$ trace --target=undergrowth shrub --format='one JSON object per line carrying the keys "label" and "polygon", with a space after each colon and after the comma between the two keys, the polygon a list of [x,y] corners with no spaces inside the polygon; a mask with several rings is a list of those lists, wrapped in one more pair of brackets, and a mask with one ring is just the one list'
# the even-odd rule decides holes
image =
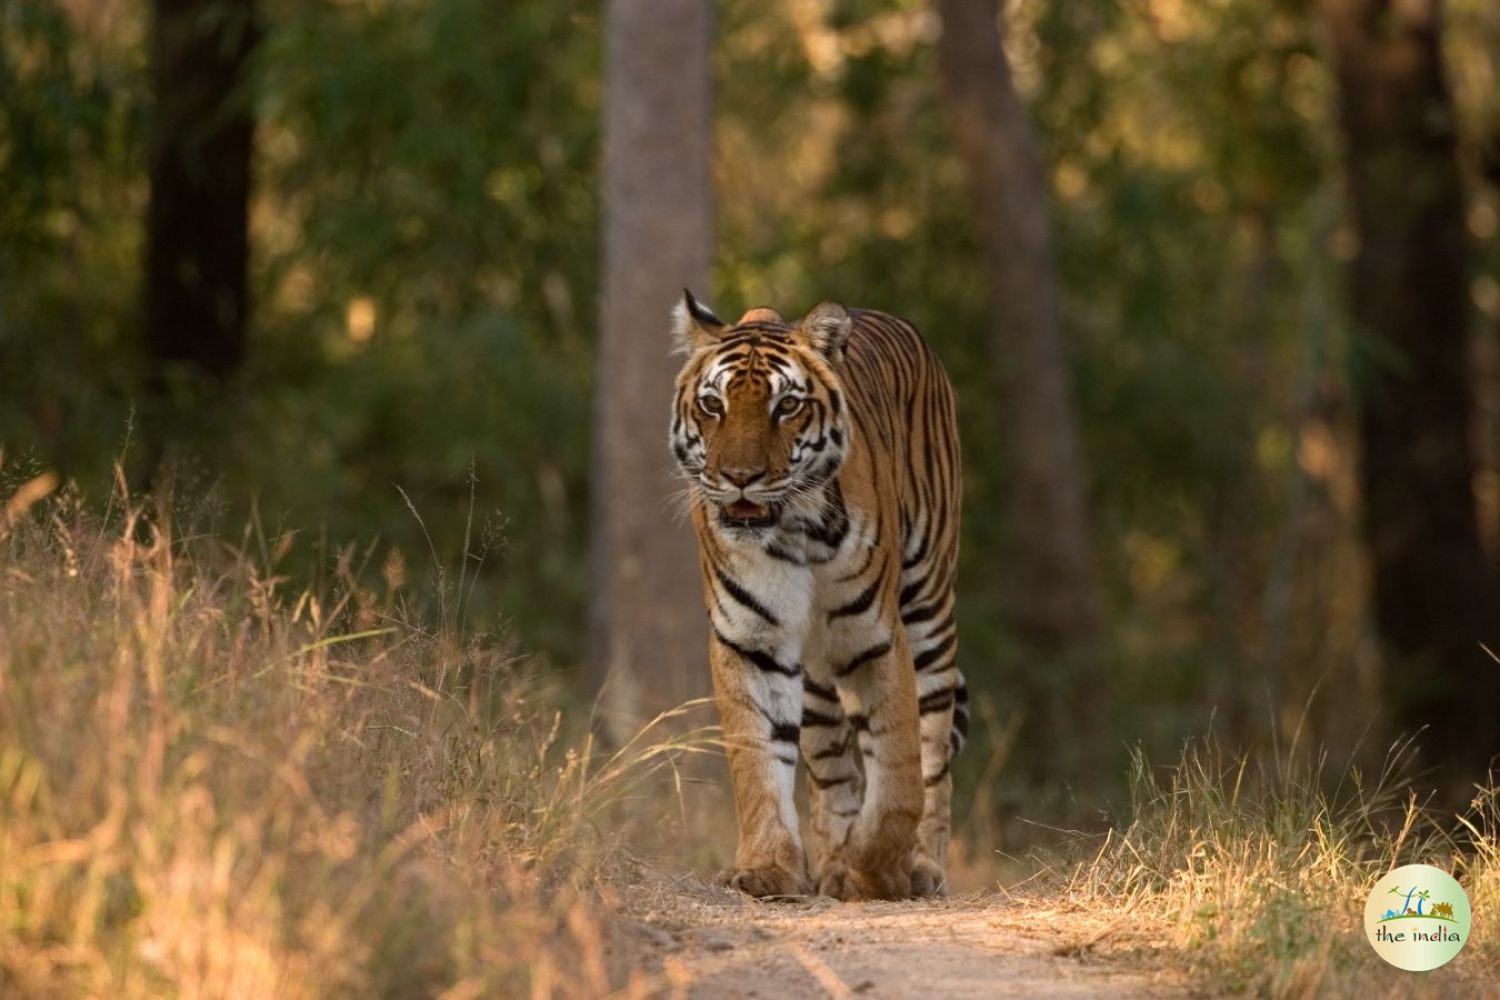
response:
{"label": "undergrowth shrub", "polygon": [[608,989],[607,918],[594,877],[609,854],[594,819],[671,755],[673,743],[640,740],[616,754],[600,754],[559,709],[558,693],[499,640],[460,634],[448,613],[429,623],[413,615],[401,566],[386,566],[384,587],[367,585],[355,551],[341,553],[322,587],[300,588],[275,570],[296,539],[249,531],[239,547],[177,527],[169,499],[140,504],[117,491],[108,511],[93,516],[69,492],[43,499],[56,482],[43,476],[14,491],[0,512],[0,995],[226,997],[596,995]]}
{"label": "undergrowth shrub", "polygon": [[[1082,862],[1053,869],[1064,874],[1060,891],[1084,906],[1116,910],[1126,920],[1158,931],[1168,953],[1178,953],[1201,979],[1231,991],[1274,997],[1470,995],[1500,982],[1500,937],[1493,925],[1500,912],[1500,789],[1479,789],[1465,814],[1444,813],[1419,802],[1403,777],[1411,765],[1411,743],[1394,746],[1381,773],[1368,780],[1357,769],[1334,775],[1323,757],[1304,763],[1292,752],[1259,767],[1248,755],[1232,755],[1210,739],[1187,745],[1174,765],[1156,769],[1138,752],[1131,768],[1130,821],[1110,831],[1095,853]],[[1469,893],[1473,909],[1473,939],[1449,966],[1423,977],[1398,972],[1380,960],[1364,939],[1363,910],[1370,888],[1390,869],[1408,863],[1427,863],[1453,872]]]}

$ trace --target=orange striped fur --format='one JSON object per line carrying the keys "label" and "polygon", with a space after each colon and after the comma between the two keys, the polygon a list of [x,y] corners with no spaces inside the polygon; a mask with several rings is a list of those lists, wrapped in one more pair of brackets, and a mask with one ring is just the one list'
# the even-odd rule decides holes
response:
{"label": "orange striped fur", "polygon": [[[676,383],[671,448],[689,488],[711,625],[710,661],[739,817],[739,846],[726,883],[760,897],[797,896],[815,891],[845,900],[945,894],[951,784],[950,763],[967,729],[967,692],[957,668],[953,586],[958,546],[961,468],[953,388],[938,360],[911,324],[888,315],[825,303],[791,324],[771,309],[754,309],[733,325],[722,323],[688,293],[674,314],[677,345],[688,357]],[[806,851],[793,796],[799,755],[807,770],[811,811]]]}

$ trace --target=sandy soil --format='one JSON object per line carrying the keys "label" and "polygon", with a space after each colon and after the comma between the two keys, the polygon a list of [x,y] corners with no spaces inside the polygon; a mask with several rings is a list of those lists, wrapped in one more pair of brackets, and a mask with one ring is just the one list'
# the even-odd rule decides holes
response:
{"label": "sandy soil", "polygon": [[637,970],[629,993],[690,998],[923,998],[1015,997],[1066,998],[1156,998],[1201,996],[1178,975],[1154,970],[1153,942],[1125,921],[1017,896],[975,895],[943,901],[846,904],[823,898],[793,903],[761,903],[695,879],[654,872],[622,892],[615,958],[620,968]]}

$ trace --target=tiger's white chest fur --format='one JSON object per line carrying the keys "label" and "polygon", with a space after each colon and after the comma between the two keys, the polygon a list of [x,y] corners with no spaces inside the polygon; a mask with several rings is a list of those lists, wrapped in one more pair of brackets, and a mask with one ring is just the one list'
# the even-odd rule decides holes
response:
{"label": "tiger's white chest fur", "polygon": [[870,646],[872,639],[890,639],[879,619],[879,598],[870,591],[872,560],[878,557],[874,520],[860,512],[847,512],[840,505],[836,513],[803,517],[792,511],[780,529],[752,534],[715,524],[728,574],[714,581],[718,599],[710,612],[715,629],[725,637],[770,651],[780,663],[799,666],[813,678],[830,678],[843,657]]}

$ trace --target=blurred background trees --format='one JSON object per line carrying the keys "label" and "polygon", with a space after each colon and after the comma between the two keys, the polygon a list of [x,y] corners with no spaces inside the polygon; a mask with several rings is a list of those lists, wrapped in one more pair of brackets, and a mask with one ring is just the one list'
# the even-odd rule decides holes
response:
{"label": "blurred background trees", "polygon": [[[282,528],[317,526],[315,574],[354,541],[389,587],[460,565],[466,591],[444,607],[574,678],[581,705],[593,700],[587,623],[654,659],[698,621],[697,581],[667,570],[691,545],[665,502],[642,512],[652,475],[665,475],[666,374],[666,312],[685,283],[726,314],[767,303],[793,315],[826,297],[905,314],[921,326],[958,380],[968,468],[960,599],[962,660],[980,695],[975,762],[959,770],[976,810],[1010,817],[1094,806],[1136,742],[1157,753],[1210,726],[1230,743],[1326,746],[1335,758],[1380,759],[1387,740],[1425,725],[1423,762],[1458,791],[1500,745],[1486,657],[1500,501],[1499,11],[1481,0],[1390,6],[1353,0],[1126,0],[1116,3],[842,0],[613,5],[557,0],[261,0],[253,35],[243,0],[9,0],[0,6],[0,438],[11,478],[52,467],[101,495],[113,460],[152,465],[139,439],[169,328],[150,320],[156,240],[232,242],[233,224],[151,226],[160,152],[253,128],[244,309],[249,322],[232,378],[169,430],[179,495],[212,494],[211,522],[233,538],[249,517],[273,540]],[[204,83],[161,93],[152,15],[181,14],[205,48]],[[665,541],[643,564],[671,605],[639,601],[608,528],[621,518],[656,518]],[[232,167],[186,174],[222,205],[238,199]],[[981,27],[943,42],[940,13]],[[973,100],[985,126],[966,138],[962,102]],[[1096,774],[1059,766],[1083,745]],[[214,344],[211,323],[178,354]]]}
{"label": "blurred background trees", "polygon": [[187,366],[222,383],[235,373],[246,355],[249,187],[254,120],[244,88],[258,28],[250,1],[156,0],[151,6],[150,51],[153,124],[150,140],[150,189],[142,295],[145,305],[142,329],[152,381],[167,380],[173,366]]}
{"label": "blurred background trees", "polygon": [[592,462],[590,581],[588,587],[591,666],[606,730],[622,743],[658,713],[709,693],[709,677],[703,668],[708,640],[695,541],[675,497],[681,486],[669,470],[664,441],[679,358],[669,356],[668,312],[682,298],[684,285],[705,289],[713,248],[711,49],[713,42],[713,6],[697,0],[613,0],[605,6],[602,282],[599,310]]}
{"label": "blurred background trees", "polygon": [[146,475],[163,459],[175,426],[198,412],[214,408],[212,390],[222,390],[243,363],[247,352],[250,181],[254,124],[246,77],[259,30],[252,1],[153,0],[150,11],[149,46],[152,121],[149,139],[149,193],[142,278],[144,391],[147,398]]}
{"label": "blurred background trees", "polygon": [[[1036,671],[1063,677],[1066,687],[1033,707],[1035,725],[1050,731],[1098,730],[1106,721],[1108,676],[1095,644],[1101,626],[1085,470],[1080,453],[1068,355],[1061,325],[1060,294],[1048,195],[1034,138],[1015,87],[992,0],[940,0],[934,5],[942,28],[937,43],[938,66],[954,137],[965,164],[983,252],[988,322],[1002,437],[996,443],[1010,459],[1003,501],[1013,561],[1006,574],[1006,602],[1021,656]],[[1076,762],[1104,749],[1091,741],[1060,742],[1058,749]],[[1066,758],[1060,753],[1047,763],[1058,768]]]}
{"label": "blurred background trees", "polygon": [[1373,571],[1375,621],[1385,644],[1386,698],[1399,725],[1432,727],[1423,740],[1443,769],[1460,782],[1487,767],[1498,748],[1494,705],[1500,705],[1500,666],[1473,641],[1494,634],[1497,597],[1492,560],[1480,546],[1475,500],[1474,392],[1469,367],[1469,269],[1465,193],[1457,156],[1457,122],[1442,53],[1442,4],[1429,0],[1392,9],[1369,0],[1325,0],[1324,9],[1335,56],[1346,157],[1347,192],[1358,245],[1352,267],[1352,311],[1357,339],[1352,383],[1358,399],[1364,527]]}

